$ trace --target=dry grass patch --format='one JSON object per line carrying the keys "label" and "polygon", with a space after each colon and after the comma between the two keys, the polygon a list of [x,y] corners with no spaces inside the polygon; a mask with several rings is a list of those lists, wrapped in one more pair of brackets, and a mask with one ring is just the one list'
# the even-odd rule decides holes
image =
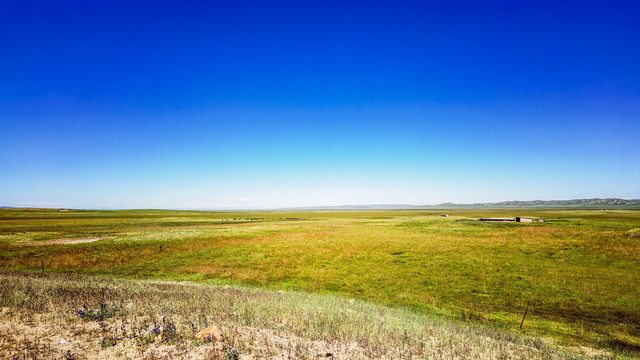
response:
{"label": "dry grass patch", "polygon": [[[61,357],[66,354],[89,359],[120,358],[245,359],[316,359],[328,352],[335,359],[585,359],[598,358],[554,346],[544,341],[517,334],[440,319],[405,310],[385,307],[341,297],[301,293],[200,285],[185,283],[114,280],[66,274],[42,275],[23,273],[1,273],[0,354],[3,358],[32,358]],[[200,330],[214,325],[223,333],[224,341],[202,340],[195,336]],[[91,316],[80,316],[78,311],[92,311]]]}

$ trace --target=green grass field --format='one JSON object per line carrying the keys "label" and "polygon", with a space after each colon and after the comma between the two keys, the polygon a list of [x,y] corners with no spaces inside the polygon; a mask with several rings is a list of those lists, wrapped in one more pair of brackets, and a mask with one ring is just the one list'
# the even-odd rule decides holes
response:
{"label": "green grass field", "polygon": [[[133,279],[185,280],[218,284],[235,284],[321,293],[329,292],[452,319],[465,320],[505,330],[516,330],[528,335],[554,339],[562,343],[640,354],[640,210],[575,210],[507,209],[424,211],[212,212],[142,210],[130,211],[67,211],[32,209],[1,209],[0,214],[0,269],[51,273],[70,272]],[[547,222],[527,224],[478,222],[479,217],[542,216]],[[518,330],[526,308],[528,312],[522,330]],[[450,217],[438,217],[445,212]]]}

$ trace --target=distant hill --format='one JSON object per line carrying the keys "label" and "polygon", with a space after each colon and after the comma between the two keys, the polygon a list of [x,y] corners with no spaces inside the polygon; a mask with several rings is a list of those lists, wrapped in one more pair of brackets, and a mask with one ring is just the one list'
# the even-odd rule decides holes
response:
{"label": "distant hill", "polygon": [[569,208],[583,208],[606,209],[610,208],[621,209],[640,209],[640,199],[600,198],[593,198],[591,199],[555,200],[510,201],[483,203],[459,204],[449,202],[436,205],[419,205],[397,204],[348,205],[332,206],[319,206],[288,208],[281,210],[371,210],[386,209],[390,210],[399,209],[434,209],[457,208],[501,208],[505,207],[509,208],[518,207],[546,207]]}
{"label": "distant hill", "polygon": [[509,201],[486,203],[462,204],[454,204],[448,203],[432,206],[435,207],[587,207],[591,208],[624,207],[640,207],[640,199],[601,198],[593,198],[591,199],[557,200],[543,200],[521,201]]}

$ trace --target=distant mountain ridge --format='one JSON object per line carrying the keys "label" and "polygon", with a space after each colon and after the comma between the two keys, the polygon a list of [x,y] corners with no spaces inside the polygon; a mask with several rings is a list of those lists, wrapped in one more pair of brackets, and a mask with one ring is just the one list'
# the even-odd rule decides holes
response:
{"label": "distant mountain ridge", "polygon": [[488,206],[516,206],[514,207],[523,206],[566,206],[583,205],[587,206],[614,205],[623,205],[640,206],[640,199],[602,198],[593,198],[589,199],[559,200],[543,200],[521,201],[508,201],[479,204],[473,204],[471,205]]}
{"label": "distant mountain ridge", "polygon": [[348,205],[330,206],[318,206],[287,208],[285,210],[367,210],[388,209],[392,210],[397,209],[434,209],[457,208],[479,208],[522,207],[551,207],[592,208],[640,208],[640,199],[602,198],[592,198],[590,199],[556,200],[508,201],[484,203],[458,204],[449,202],[436,205],[419,205],[397,204]]}

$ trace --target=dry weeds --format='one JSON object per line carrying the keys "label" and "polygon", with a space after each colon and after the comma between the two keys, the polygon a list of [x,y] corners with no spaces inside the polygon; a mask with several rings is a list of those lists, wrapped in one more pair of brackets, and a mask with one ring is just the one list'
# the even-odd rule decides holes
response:
{"label": "dry weeds", "polygon": [[[508,332],[421,315],[406,310],[384,307],[365,302],[335,296],[231,287],[218,287],[188,283],[117,280],[68,274],[55,275],[12,272],[0,273],[0,357],[25,359],[42,358],[112,359],[122,358],[161,359],[317,359],[327,356],[334,359],[559,359],[598,358],[559,348],[544,341]],[[77,312],[86,303],[89,309],[98,310],[103,303],[111,312],[100,321],[82,318]],[[224,341],[201,341],[195,334],[213,324],[224,334]]]}

